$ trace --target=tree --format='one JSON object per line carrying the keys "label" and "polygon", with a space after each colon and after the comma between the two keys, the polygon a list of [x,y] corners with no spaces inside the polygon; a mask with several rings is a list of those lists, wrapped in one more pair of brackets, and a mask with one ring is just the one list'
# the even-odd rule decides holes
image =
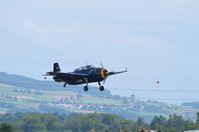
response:
{"label": "tree", "polygon": [[130,96],[131,102],[134,102],[135,98],[135,95],[133,94]]}
{"label": "tree", "polygon": [[43,114],[45,115],[41,116],[41,120],[45,125],[47,129],[47,130],[51,131],[55,131],[60,132],[58,131],[63,131],[63,124],[60,122],[59,117],[57,114]]}
{"label": "tree", "polygon": [[164,126],[166,126],[167,120],[165,117],[161,116],[155,116],[151,122],[150,126],[151,126],[152,129],[157,129],[162,128],[163,130]]}
{"label": "tree", "polygon": [[45,131],[46,130],[46,126],[45,125],[40,119],[38,114],[34,114],[34,115],[29,116],[24,119],[24,123],[22,127],[24,131],[32,132],[39,131]]}
{"label": "tree", "polygon": [[199,126],[199,112],[197,112],[197,120],[196,121]]}
{"label": "tree", "polygon": [[199,125],[195,123],[192,121],[189,120],[185,122],[185,130],[194,130],[199,129]]}
{"label": "tree", "polygon": [[1,124],[0,128],[0,132],[13,132],[13,128],[10,124],[4,123],[2,124]]}
{"label": "tree", "polygon": [[170,115],[168,120],[167,123],[167,127],[170,128],[175,128],[177,130],[184,130],[185,122],[182,117],[182,116],[174,114],[175,115]]}
{"label": "tree", "polygon": [[145,122],[143,117],[139,116],[136,123],[136,128],[141,129],[147,129],[149,127],[147,123]]}

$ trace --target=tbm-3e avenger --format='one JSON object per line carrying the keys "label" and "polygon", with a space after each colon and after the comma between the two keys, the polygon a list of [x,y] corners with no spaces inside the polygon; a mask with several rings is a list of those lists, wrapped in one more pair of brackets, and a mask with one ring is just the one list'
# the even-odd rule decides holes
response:
{"label": "tbm-3e avenger", "polygon": [[53,72],[48,72],[43,76],[45,76],[44,79],[46,79],[46,76],[53,76],[53,79],[57,82],[64,82],[63,88],[64,86],[65,88],[67,84],[70,85],[86,84],[84,87],[84,91],[88,91],[88,83],[97,82],[98,82],[99,86],[99,90],[102,91],[104,90],[104,86],[100,84],[103,80],[103,84],[105,84],[105,82],[108,77],[109,76],[122,73],[127,72],[127,67],[126,70],[117,72],[108,72],[108,70],[104,68],[104,67],[101,63],[101,67],[95,67],[92,65],[87,65],[76,69],[72,72],[65,73],[61,72],[61,70],[58,63],[54,63],[53,70]]}

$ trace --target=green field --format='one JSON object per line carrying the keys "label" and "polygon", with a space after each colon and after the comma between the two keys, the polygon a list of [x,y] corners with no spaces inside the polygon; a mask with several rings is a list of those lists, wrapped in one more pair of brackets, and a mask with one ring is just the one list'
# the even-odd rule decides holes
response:
{"label": "green field", "polygon": [[108,105],[120,105],[121,103],[121,101],[110,99],[103,98],[93,97],[86,97],[81,100],[82,103],[91,104]]}
{"label": "green field", "polygon": [[[16,109],[27,110],[35,109],[39,109],[39,105],[43,103],[47,103],[46,104],[54,102],[59,102],[60,100],[67,99],[70,101],[76,101],[76,103],[83,104],[88,104],[107,105],[120,105],[121,103],[121,101],[105,98],[100,98],[95,96],[84,94],[84,97],[80,98],[77,98],[77,93],[76,93],[69,91],[48,91],[42,90],[38,91],[34,90],[29,90],[25,88],[16,87],[12,86],[0,85],[0,92],[2,96],[1,98],[7,103],[9,104],[13,104],[16,108]],[[70,107],[72,108],[64,108],[64,106],[60,106],[60,108],[67,109],[71,111],[78,111],[85,112],[76,108]],[[10,109],[8,108],[2,108],[2,106],[0,109],[0,113],[5,113]],[[86,113],[88,112],[86,111],[85,111]],[[39,91],[39,95],[38,93]]]}
{"label": "green field", "polygon": [[[101,97],[84,93],[77,93],[70,91],[55,91],[53,88],[53,91],[48,90],[37,90],[5,85],[0,85],[0,101],[1,105],[0,109],[0,113],[13,112],[59,112],[63,113],[72,112],[89,113],[98,111],[99,112],[105,112],[109,113],[111,111],[119,113],[119,115],[127,116],[127,118],[131,117],[136,117],[137,115],[145,117],[152,117],[156,115],[163,115],[168,116],[168,113],[185,113],[187,108],[174,107],[170,107],[166,104],[158,102],[146,101],[137,101],[133,104],[133,108],[128,107],[128,103],[123,102],[123,99],[116,99],[109,97]],[[195,110],[189,107],[189,114]]]}

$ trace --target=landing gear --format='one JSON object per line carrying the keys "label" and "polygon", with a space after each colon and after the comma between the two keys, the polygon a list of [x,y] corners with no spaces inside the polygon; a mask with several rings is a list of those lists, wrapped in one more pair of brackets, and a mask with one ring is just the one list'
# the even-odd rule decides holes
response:
{"label": "landing gear", "polygon": [[99,87],[100,91],[104,91],[104,86],[101,86]]}
{"label": "landing gear", "polygon": [[84,91],[88,91],[88,86],[86,86],[88,85],[84,86]]}
{"label": "landing gear", "polygon": [[99,86],[99,90],[102,91],[104,91],[104,86],[102,86],[100,82],[98,82]]}
{"label": "landing gear", "polygon": [[63,86],[64,87],[66,87],[67,83],[66,81]]}
{"label": "landing gear", "polygon": [[84,86],[84,91],[88,91],[88,80],[89,79],[85,78],[86,84],[86,86]]}

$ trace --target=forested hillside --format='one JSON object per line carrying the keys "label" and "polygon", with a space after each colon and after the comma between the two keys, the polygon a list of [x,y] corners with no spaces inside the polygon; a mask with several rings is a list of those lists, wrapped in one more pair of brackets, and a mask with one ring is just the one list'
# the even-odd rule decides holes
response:
{"label": "forested hillside", "polygon": [[0,128],[0,132],[132,132],[137,131],[142,129],[145,130],[162,130],[166,132],[176,132],[180,130],[194,130],[199,129],[199,119],[195,122],[188,120],[183,120],[182,116],[176,115],[170,115],[168,119],[162,116],[155,116],[151,123],[146,123],[142,117],[138,117],[137,121],[127,120],[121,117],[115,115],[94,113],[92,114],[72,114],[68,115],[50,114],[27,113],[17,113],[13,115],[11,114],[0,115],[0,122],[1,126]]}

